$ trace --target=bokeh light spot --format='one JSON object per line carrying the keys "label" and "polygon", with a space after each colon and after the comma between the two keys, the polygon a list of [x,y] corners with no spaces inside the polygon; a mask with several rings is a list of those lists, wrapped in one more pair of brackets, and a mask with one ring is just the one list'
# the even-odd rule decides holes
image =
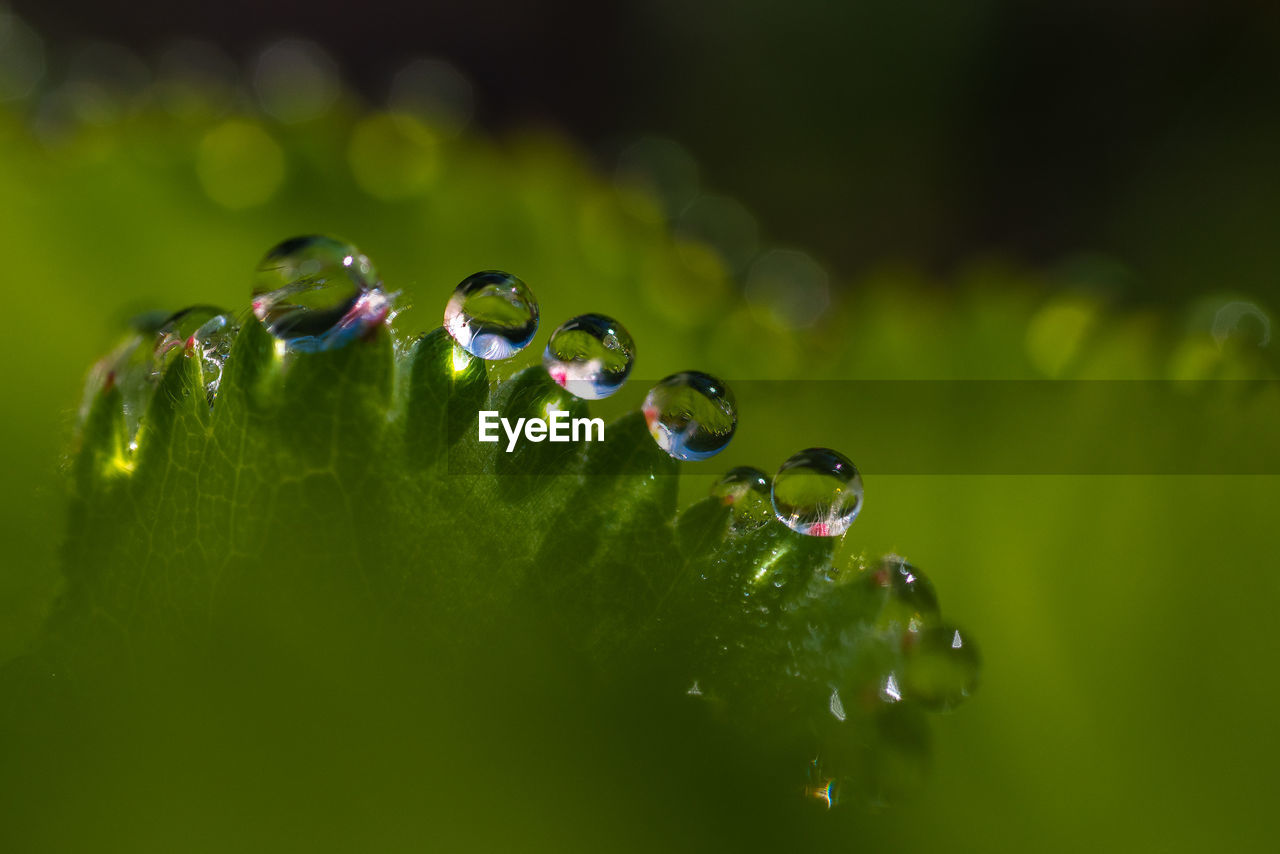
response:
{"label": "bokeh light spot", "polygon": [[224,207],[235,210],[257,206],[269,201],[279,189],[285,177],[285,156],[280,146],[261,126],[243,119],[230,119],[210,130],[199,144],[196,161],[197,174],[204,190],[211,199]]}
{"label": "bokeh light spot", "polygon": [[431,186],[438,174],[439,164],[438,144],[435,134],[415,117],[407,115],[376,114],[361,120],[353,130],[348,149],[348,161],[356,181],[363,190],[373,196],[385,200],[407,198],[421,193]]}
{"label": "bokeh light spot", "polygon": [[340,87],[337,68],[333,60],[319,45],[304,39],[286,38],[269,46],[258,56],[253,75],[253,85],[263,110],[283,123],[292,124],[317,118],[325,114],[337,99]]}

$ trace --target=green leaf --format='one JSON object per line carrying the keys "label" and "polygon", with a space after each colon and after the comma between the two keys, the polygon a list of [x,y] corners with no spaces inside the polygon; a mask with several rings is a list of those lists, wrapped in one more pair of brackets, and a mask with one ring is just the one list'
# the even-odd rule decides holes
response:
{"label": "green leaf", "polygon": [[[834,541],[797,535],[776,521],[747,530],[720,499],[707,499],[677,513],[678,464],[658,448],[638,412],[613,419],[600,442],[503,444],[478,441],[477,413],[488,408],[514,420],[562,409],[582,418],[590,411],[534,367],[500,381],[438,330],[407,341],[388,326],[337,350],[287,352],[250,316],[233,343],[210,410],[200,355],[184,350],[150,385],[137,436],[129,436],[120,388],[110,381],[94,394],[82,428],[65,562],[68,587],[35,655],[8,680],[33,696],[48,697],[55,683],[73,686],[59,714],[49,716],[45,701],[17,703],[16,721],[53,717],[60,727],[34,729],[59,738],[81,703],[92,703],[113,738],[120,720],[132,721],[126,741],[143,761],[166,767],[160,744],[167,738],[189,739],[210,720],[192,704],[217,684],[219,713],[246,720],[292,716],[344,743],[429,751],[448,730],[451,750],[465,743],[488,768],[544,739],[562,753],[530,764],[523,773],[553,777],[576,764],[573,742],[598,737],[564,725],[567,709],[595,708],[624,727],[621,744],[671,763],[740,763],[745,769],[733,796],[799,804],[806,790],[830,800],[839,785],[859,790],[858,803],[876,803],[884,789],[855,754],[872,742],[891,710],[875,694],[877,681],[902,661],[891,652],[914,628],[876,624],[878,590],[844,583],[861,565],[833,566]],[[431,725],[375,724],[373,711],[317,702],[330,685],[368,693],[377,708],[416,708]],[[537,731],[491,732],[504,725],[474,711],[499,688],[513,715],[532,715]],[[309,774],[328,761],[332,743],[282,774]],[[239,752],[242,724],[200,745]],[[665,805],[673,793],[649,780],[632,794]],[[861,692],[859,701],[830,724],[838,691]],[[720,734],[691,748],[685,739],[697,732]],[[428,762],[429,777],[449,770]]]}

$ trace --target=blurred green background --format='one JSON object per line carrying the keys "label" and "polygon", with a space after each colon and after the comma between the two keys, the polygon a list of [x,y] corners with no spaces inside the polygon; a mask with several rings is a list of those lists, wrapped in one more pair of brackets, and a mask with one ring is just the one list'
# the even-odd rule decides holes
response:
{"label": "blurred green background", "polygon": [[[1274,100],[1276,16],[1267,4],[1116,4],[1122,10],[1012,12],[1003,4],[794,4],[778,28],[759,10],[723,4],[590,13],[566,3],[567,31],[603,71],[561,101],[527,95],[577,71],[581,58],[538,63],[544,52],[528,36],[556,28],[530,11],[504,19],[484,51],[485,28],[451,17],[456,78],[431,65],[381,113],[367,53],[378,46],[366,20],[357,25],[350,83],[342,83],[342,45],[259,56],[242,73],[194,50],[163,62],[83,43],[78,37],[125,38],[98,19],[52,5],[20,10],[54,36],[46,40],[5,12],[0,26],[0,232],[10,324],[0,340],[5,485],[0,518],[7,555],[0,577],[0,657],[11,658],[33,637],[59,583],[66,460],[85,373],[134,311],[204,302],[243,307],[252,265],[277,238],[310,231],[344,234],[368,253],[407,307],[397,323],[410,330],[435,326],[451,286],[475,268],[511,268],[535,287],[547,323],[590,309],[622,318],[642,355],[619,407],[636,405],[648,379],[693,366],[736,380],[1269,379],[1275,374],[1269,336],[1277,226]],[[935,773],[915,799],[833,830],[866,850],[1269,850],[1279,828],[1272,817],[1276,640],[1277,478],[1261,465],[1256,475],[867,475],[868,508],[845,542],[850,551],[901,551],[933,577],[948,614],[977,634],[985,654],[983,686],[972,702],[934,723]],[[690,470],[689,495],[731,464],[772,468],[799,446],[831,444],[858,460],[862,441],[887,434],[895,412],[870,410],[833,383],[827,400],[813,393],[781,420],[762,397],[742,399],[743,425],[728,453]],[[1204,408],[1227,427],[1275,412],[1275,385],[1207,389]],[[1058,441],[1085,458],[1106,431],[1045,437],[1001,429],[996,411],[989,427],[1009,448]],[[230,40],[210,21],[208,35],[233,53],[273,32],[265,23]],[[594,42],[593,15],[647,26]],[[1180,428],[1153,410],[1142,427],[1157,435]],[[465,129],[471,115],[498,134]],[[1065,70],[1044,57],[1072,56]]]}

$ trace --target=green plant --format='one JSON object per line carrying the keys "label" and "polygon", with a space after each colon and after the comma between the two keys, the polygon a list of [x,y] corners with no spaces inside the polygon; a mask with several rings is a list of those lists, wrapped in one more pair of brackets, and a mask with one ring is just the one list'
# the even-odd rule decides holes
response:
{"label": "green plant", "polygon": [[[442,329],[405,341],[382,324],[343,347],[292,353],[249,316],[221,366],[191,339],[152,358],[157,332],[141,332],[110,356],[91,391],[74,466],[75,491],[65,561],[68,585],[35,661],[76,685],[142,674],[143,682],[225,667],[226,646],[258,658],[348,681],[372,659],[398,658],[410,683],[392,688],[382,703],[412,702],[426,673],[454,701],[509,675],[516,652],[531,644],[542,652],[522,678],[586,666],[572,693],[541,698],[550,717],[559,705],[621,697],[664,710],[660,731],[696,715],[755,745],[742,760],[757,773],[776,762],[782,787],[832,805],[842,797],[869,806],[912,786],[928,759],[922,712],[958,701],[973,684],[972,645],[955,651],[950,628],[939,643],[940,613],[928,580],[899,558],[835,560],[835,539],[795,534],[758,506],[768,498],[752,491],[721,492],[677,512],[677,463],[657,448],[638,413],[615,419],[601,444],[519,446],[513,454],[476,440],[477,411],[492,408],[514,418],[559,409],[584,416],[587,407],[533,367],[491,385],[486,364],[457,347]],[[417,674],[419,659],[438,663]],[[282,711],[298,701],[279,696]]]}

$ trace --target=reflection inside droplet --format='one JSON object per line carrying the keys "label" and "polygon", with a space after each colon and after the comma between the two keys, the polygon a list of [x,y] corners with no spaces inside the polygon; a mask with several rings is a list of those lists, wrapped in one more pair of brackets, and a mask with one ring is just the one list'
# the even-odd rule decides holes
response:
{"label": "reflection inside droplet", "polygon": [[855,465],[843,454],[827,448],[810,448],[795,454],[782,465],[774,478],[772,488],[773,506],[779,520],[798,533],[814,536],[840,536],[848,530],[861,510],[863,501],[863,482]]}
{"label": "reflection inside droplet", "polygon": [[355,246],[335,238],[322,235],[310,235],[288,239],[272,248],[259,263],[254,283],[252,310],[269,332],[295,351],[318,351],[343,346],[387,319],[392,307],[391,297],[380,289],[377,274],[371,262]]}
{"label": "reflection inside droplet", "polygon": [[583,399],[596,400],[610,396],[621,388],[630,373],[636,354],[635,344],[629,333],[618,321],[604,315],[588,314],[576,317],[562,324],[552,333],[543,357],[544,366],[552,380],[575,396]]}
{"label": "reflection inside droplet", "polygon": [[448,302],[444,314],[444,327],[459,345],[476,357],[487,360],[503,360],[512,357],[530,343],[538,329],[539,311],[537,300],[528,285],[514,275],[502,271],[490,270],[472,274],[459,284]]}
{"label": "reflection inside droplet", "polygon": [[661,449],[677,460],[703,460],[715,455],[725,448],[733,436],[737,423],[736,404],[731,390],[720,380],[701,372],[691,371],[671,375],[654,386],[647,395],[642,408],[650,433]]}

